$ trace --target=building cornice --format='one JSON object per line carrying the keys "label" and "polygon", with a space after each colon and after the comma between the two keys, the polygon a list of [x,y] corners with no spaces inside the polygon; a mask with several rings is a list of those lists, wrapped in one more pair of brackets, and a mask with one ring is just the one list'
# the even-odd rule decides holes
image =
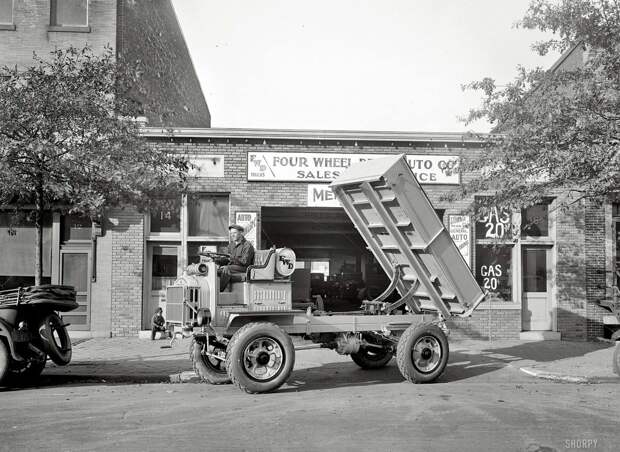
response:
{"label": "building cornice", "polygon": [[453,143],[481,143],[491,135],[483,134],[448,132],[408,132],[386,131],[354,131],[332,130],[282,129],[252,129],[230,128],[181,128],[173,129],[146,127],[142,130],[144,136],[152,138],[185,138],[208,139],[239,139],[280,140],[349,141],[394,142],[430,142]]}

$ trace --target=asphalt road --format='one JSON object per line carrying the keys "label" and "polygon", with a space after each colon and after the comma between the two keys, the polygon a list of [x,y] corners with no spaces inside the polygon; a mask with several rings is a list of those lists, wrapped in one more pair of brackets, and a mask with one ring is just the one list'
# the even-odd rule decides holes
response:
{"label": "asphalt road", "polygon": [[527,376],[515,368],[490,358],[453,351],[447,373],[435,384],[415,385],[403,381],[393,360],[387,368],[375,371],[362,371],[347,358],[321,349],[298,352],[298,364],[287,385],[273,394],[247,395],[229,385],[213,386],[202,384],[96,384],[70,380],[61,376],[46,377],[37,388],[0,389],[0,405],[3,414],[0,424],[0,450],[195,450],[218,451],[236,450],[317,451],[537,451],[544,452],[574,450],[615,451],[620,449],[620,383],[609,383],[586,385],[547,382]]}

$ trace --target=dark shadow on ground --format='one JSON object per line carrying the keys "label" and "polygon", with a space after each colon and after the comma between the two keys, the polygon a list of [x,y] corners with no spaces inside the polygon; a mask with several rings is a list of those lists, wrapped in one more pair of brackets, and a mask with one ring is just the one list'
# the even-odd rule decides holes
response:
{"label": "dark shadow on ground", "polygon": [[[355,386],[367,386],[371,385],[400,383],[405,381],[393,359],[385,368],[370,370],[361,369],[354,363],[330,363],[310,368],[295,370],[288,381],[287,387],[279,390],[279,392],[290,392],[305,391]],[[474,355],[456,351],[451,353],[446,372],[435,382],[444,383],[466,380],[504,368],[507,364],[483,355]]]}
{"label": "dark shadow on ground", "polygon": [[481,353],[500,355],[508,355],[508,357],[494,356],[494,359],[502,360],[508,362],[514,361],[519,359],[532,360],[539,362],[546,362],[582,356],[595,351],[614,347],[614,344],[602,342],[601,343],[587,342],[577,342],[561,341],[560,343],[553,341],[538,341],[534,342],[524,342],[513,346],[501,348],[487,348],[482,350]]}

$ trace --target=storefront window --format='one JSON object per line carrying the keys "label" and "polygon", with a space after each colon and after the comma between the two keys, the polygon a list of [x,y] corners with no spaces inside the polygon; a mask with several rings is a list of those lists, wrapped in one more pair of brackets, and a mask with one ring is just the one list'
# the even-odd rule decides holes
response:
{"label": "storefront window", "polygon": [[478,244],[476,247],[476,279],[478,283],[484,290],[490,292],[490,301],[495,301],[512,302],[512,268],[511,264],[512,246],[501,245],[503,246],[483,245]]}
{"label": "storefront window", "polygon": [[163,290],[168,284],[172,284],[177,275],[177,264],[178,260],[176,247],[164,246],[153,246],[152,265],[152,290]]}
{"label": "storefront window", "polygon": [[525,248],[522,251],[523,277],[523,292],[547,292],[547,249]]}
{"label": "storefront window", "polygon": [[475,225],[475,236],[477,240],[486,239],[506,239],[511,237],[512,223],[512,217],[510,212],[508,209],[496,207],[480,207],[481,214]]}
{"label": "storefront window", "polygon": [[522,210],[521,229],[521,237],[547,237],[549,234],[549,205],[545,203],[532,206]]}
{"label": "storefront window", "polygon": [[77,215],[67,215],[62,217],[62,234],[61,241],[65,242],[71,240],[91,240],[92,236],[91,235],[92,222],[89,218]]}
{"label": "storefront window", "polygon": [[88,4],[87,0],[51,0],[51,24],[59,26],[84,26],[88,25]]}
{"label": "storefront window", "polygon": [[188,243],[187,248],[187,260],[188,264],[200,263],[200,258],[199,251],[201,247],[206,245],[208,250],[213,252],[222,253],[227,253],[227,248],[228,242],[210,242],[206,243],[200,242],[195,242],[193,243]]}
{"label": "storefront window", "polygon": [[181,207],[180,203],[175,200],[170,200],[151,210],[150,215],[150,229],[151,233],[180,233],[180,213]]}
{"label": "storefront window", "polygon": [[223,237],[228,237],[229,207],[229,200],[227,195],[201,195],[197,197],[190,197],[188,200],[188,222],[189,236],[198,237],[202,236]]}
{"label": "storefront window", "polygon": [[[1,252],[0,265],[0,290],[15,288],[21,286],[33,285],[34,281],[35,247],[34,247],[36,232],[33,222],[22,216],[16,216],[11,212],[0,212],[0,248]],[[52,215],[48,213],[44,215],[42,222],[43,223],[42,284],[50,283],[51,269],[52,233]]]}

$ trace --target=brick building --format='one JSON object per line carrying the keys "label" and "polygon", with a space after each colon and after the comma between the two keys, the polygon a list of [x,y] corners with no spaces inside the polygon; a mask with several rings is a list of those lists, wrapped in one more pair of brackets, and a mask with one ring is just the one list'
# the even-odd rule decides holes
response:
{"label": "brick building", "polygon": [[[186,49],[170,1],[85,1],[88,21],[74,15],[66,26],[59,8],[63,0],[0,1],[0,64],[28,64],[32,50],[42,53],[58,45],[91,43],[95,48],[112,42],[119,54],[144,60],[149,70],[149,96],[160,96],[176,114],[173,133],[157,127],[163,121],[159,112],[148,112],[149,122],[145,132],[153,146],[188,155],[196,166],[191,196],[177,200],[177,206],[145,215],[129,208],[108,211],[100,236],[93,240],[91,226],[76,218],[53,216],[46,233],[48,252],[44,268],[47,281],[73,284],[81,288],[81,311],[69,315],[75,334],[94,336],[131,335],[146,327],[157,305],[165,306],[165,289],[197,256],[198,247],[205,244],[216,250],[227,243],[227,226],[234,221],[248,225],[248,236],[258,247],[285,246],[295,249],[299,265],[294,277],[294,298],[308,299],[317,277],[325,282],[351,280],[361,283],[370,296],[382,290],[388,281],[326,185],[352,162],[385,154],[404,154],[480,283],[492,295],[471,318],[451,322],[453,335],[483,338],[535,338],[585,340],[603,335],[604,312],[594,301],[611,295],[604,287],[612,283],[612,272],[618,269],[620,208],[612,202],[599,206],[579,201],[566,211],[554,209],[563,193],[550,193],[548,202],[516,213],[489,209],[482,221],[474,222],[467,212],[476,197],[452,203],[441,198],[473,176],[448,171],[460,159],[481,152],[483,143],[463,134],[345,131],[211,129],[208,111]],[[21,240],[0,233],[2,249],[23,257],[19,265],[12,261],[0,268],[0,278],[27,283],[23,268],[29,268],[27,250],[19,248],[33,231],[25,227],[18,230]],[[572,50],[556,65],[577,63],[583,56]],[[6,12],[11,4],[11,20]]]}
{"label": "brick building", "polygon": [[[33,64],[33,52],[45,60],[54,49],[71,46],[82,48],[88,44],[96,53],[108,46],[130,62],[141,61],[146,94],[159,109],[144,111],[149,125],[156,126],[166,123],[176,127],[210,127],[210,115],[174,10],[170,0],[0,0],[0,66],[26,67]],[[43,282],[65,283],[77,286],[80,308],[67,317],[73,329],[88,335],[131,334],[140,326],[117,319],[112,328],[112,319],[134,318],[134,310],[140,311],[141,305],[112,305],[111,300],[134,299],[142,294],[142,273],[136,273],[143,263],[142,250],[129,250],[125,244],[131,241],[131,235],[142,236],[139,224],[126,224],[134,218],[121,211],[111,211],[108,220],[118,226],[98,239],[93,241],[90,222],[80,218],[52,214],[47,218],[44,230]],[[14,226],[7,211],[0,211],[0,247],[2,254],[0,261],[0,289],[33,284],[34,240],[34,226],[25,223]],[[133,276],[135,285],[125,289],[123,284]],[[112,260],[123,264],[110,266]],[[107,261],[108,266],[98,264]],[[122,278],[118,285],[116,277]]]}
{"label": "brick building", "polygon": [[[607,293],[600,285],[614,268],[618,245],[615,226],[619,207],[610,203],[601,207],[577,202],[566,212],[554,207],[563,194],[552,194],[547,203],[518,212],[490,210],[483,221],[473,222],[467,211],[476,197],[455,202],[442,200],[442,195],[454,190],[473,175],[446,172],[453,161],[480,152],[482,143],[462,134],[219,129],[178,129],[172,136],[166,131],[150,128],[146,134],[155,146],[189,155],[200,170],[193,187],[194,194],[170,212],[152,212],[150,216],[136,215],[130,223],[142,227],[131,231],[132,243],[124,245],[136,250],[144,249],[143,294],[121,301],[134,306],[133,320],[124,317],[123,322],[144,323],[154,307],[163,302],[165,283],[173,280],[187,263],[196,262],[198,245],[211,245],[215,249],[227,243],[227,224],[234,222],[250,222],[250,237],[261,249],[275,245],[293,248],[307,274],[321,273],[333,278],[344,273],[360,275],[371,295],[382,289],[387,280],[351,223],[328,191],[327,184],[352,161],[384,154],[405,154],[446,227],[452,234],[482,286],[494,294],[471,318],[452,322],[453,335],[486,338],[532,338],[585,340],[603,335],[603,317],[605,312],[593,302]],[[297,282],[301,291],[294,289],[300,298],[307,298],[307,285],[302,276]],[[119,276],[127,278],[127,290],[135,285],[128,273],[119,271]]]}

